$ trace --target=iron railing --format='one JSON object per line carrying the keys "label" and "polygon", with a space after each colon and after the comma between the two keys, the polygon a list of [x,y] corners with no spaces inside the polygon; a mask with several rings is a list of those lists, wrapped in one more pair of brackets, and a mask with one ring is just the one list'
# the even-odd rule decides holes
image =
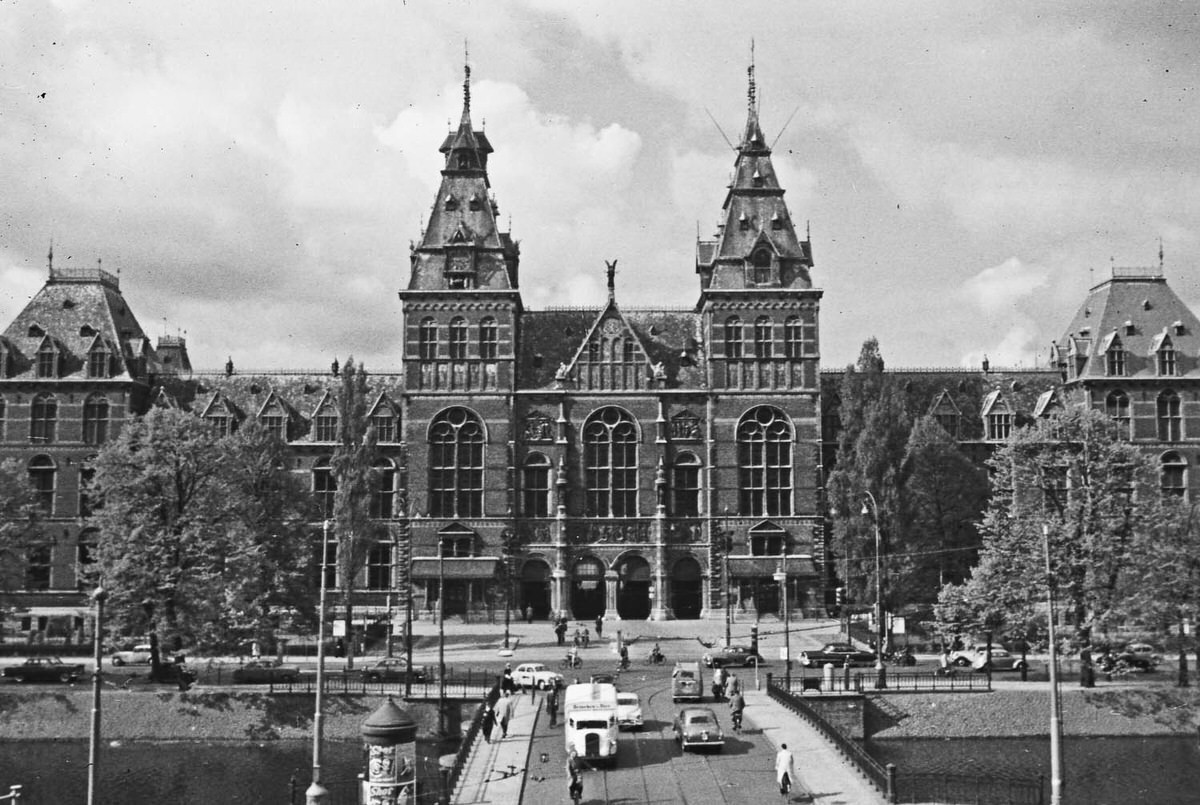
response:
{"label": "iron railing", "polygon": [[[879,687],[879,676],[877,670],[856,671],[846,668],[835,669],[831,678],[827,678],[819,671],[792,671],[790,692],[796,695],[809,692],[824,694],[903,693],[920,692],[988,692],[992,689],[990,673],[944,673],[924,671],[899,671],[890,666],[886,670],[885,687]],[[785,687],[784,682],[776,674],[774,683],[781,688]]]}

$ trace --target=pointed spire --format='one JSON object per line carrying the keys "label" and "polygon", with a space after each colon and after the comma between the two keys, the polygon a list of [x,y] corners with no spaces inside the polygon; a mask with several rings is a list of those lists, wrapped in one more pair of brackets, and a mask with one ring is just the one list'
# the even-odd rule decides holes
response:
{"label": "pointed spire", "polygon": [[748,81],[748,106],[749,110],[752,114],[756,112],[756,89],[755,74],[754,51],[754,41],[752,37],[750,51],[750,64],[747,69]]}
{"label": "pointed spire", "polygon": [[1159,262],[1159,269],[1161,275],[1164,267],[1164,259],[1163,240],[1161,236],[1159,238],[1159,248],[1158,252]]}
{"label": "pointed spire", "polygon": [[467,40],[464,40],[464,67],[465,75],[463,88],[464,98],[464,108],[463,113],[464,119],[468,119],[470,112],[470,77],[469,52]]}
{"label": "pointed spire", "polygon": [[615,259],[610,262],[606,261],[607,271],[607,280],[608,298],[610,303],[615,300],[615,276],[616,266],[618,261]]}

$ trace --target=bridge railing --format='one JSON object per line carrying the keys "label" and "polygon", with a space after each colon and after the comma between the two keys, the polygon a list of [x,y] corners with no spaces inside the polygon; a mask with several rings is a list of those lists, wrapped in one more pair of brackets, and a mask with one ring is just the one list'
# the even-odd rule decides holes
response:
{"label": "bridge railing", "polygon": [[[791,693],[815,692],[820,693],[831,693],[944,692],[989,692],[992,688],[991,675],[986,673],[958,672],[946,673],[923,671],[901,671],[889,667],[883,680],[885,687],[880,687],[880,679],[876,670],[855,670],[844,668],[835,668],[831,677],[827,679],[821,669],[792,670],[791,679]],[[777,685],[784,687],[784,679],[777,674],[773,677]]]}

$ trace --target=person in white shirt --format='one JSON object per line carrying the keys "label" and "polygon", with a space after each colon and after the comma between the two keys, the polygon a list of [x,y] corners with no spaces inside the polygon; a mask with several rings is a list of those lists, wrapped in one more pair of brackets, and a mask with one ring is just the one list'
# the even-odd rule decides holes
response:
{"label": "person in white shirt", "polygon": [[781,748],[777,753],[775,763],[776,778],[782,795],[787,795],[795,779],[794,758],[792,752],[788,749],[787,744],[781,744]]}

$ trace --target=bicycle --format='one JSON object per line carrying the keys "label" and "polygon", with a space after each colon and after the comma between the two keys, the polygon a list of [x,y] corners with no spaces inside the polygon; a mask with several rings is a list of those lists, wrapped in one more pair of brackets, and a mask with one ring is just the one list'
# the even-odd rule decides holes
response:
{"label": "bicycle", "polygon": [[731,713],[731,721],[734,732],[740,735],[742,724],[742,713],[740,710],[736,710]]}
{"label": "bicycle", "polygon": [[569,669],[577,669],[582,667],[582,659],[576,656],[568,656],[560,661],[560,668]]}
{"label": "bicycle", "polygon": [[645,659],[645,664],[650,665],[662,665],[665,661],[665,655],[660,652],[658,653],[650,653]]}

